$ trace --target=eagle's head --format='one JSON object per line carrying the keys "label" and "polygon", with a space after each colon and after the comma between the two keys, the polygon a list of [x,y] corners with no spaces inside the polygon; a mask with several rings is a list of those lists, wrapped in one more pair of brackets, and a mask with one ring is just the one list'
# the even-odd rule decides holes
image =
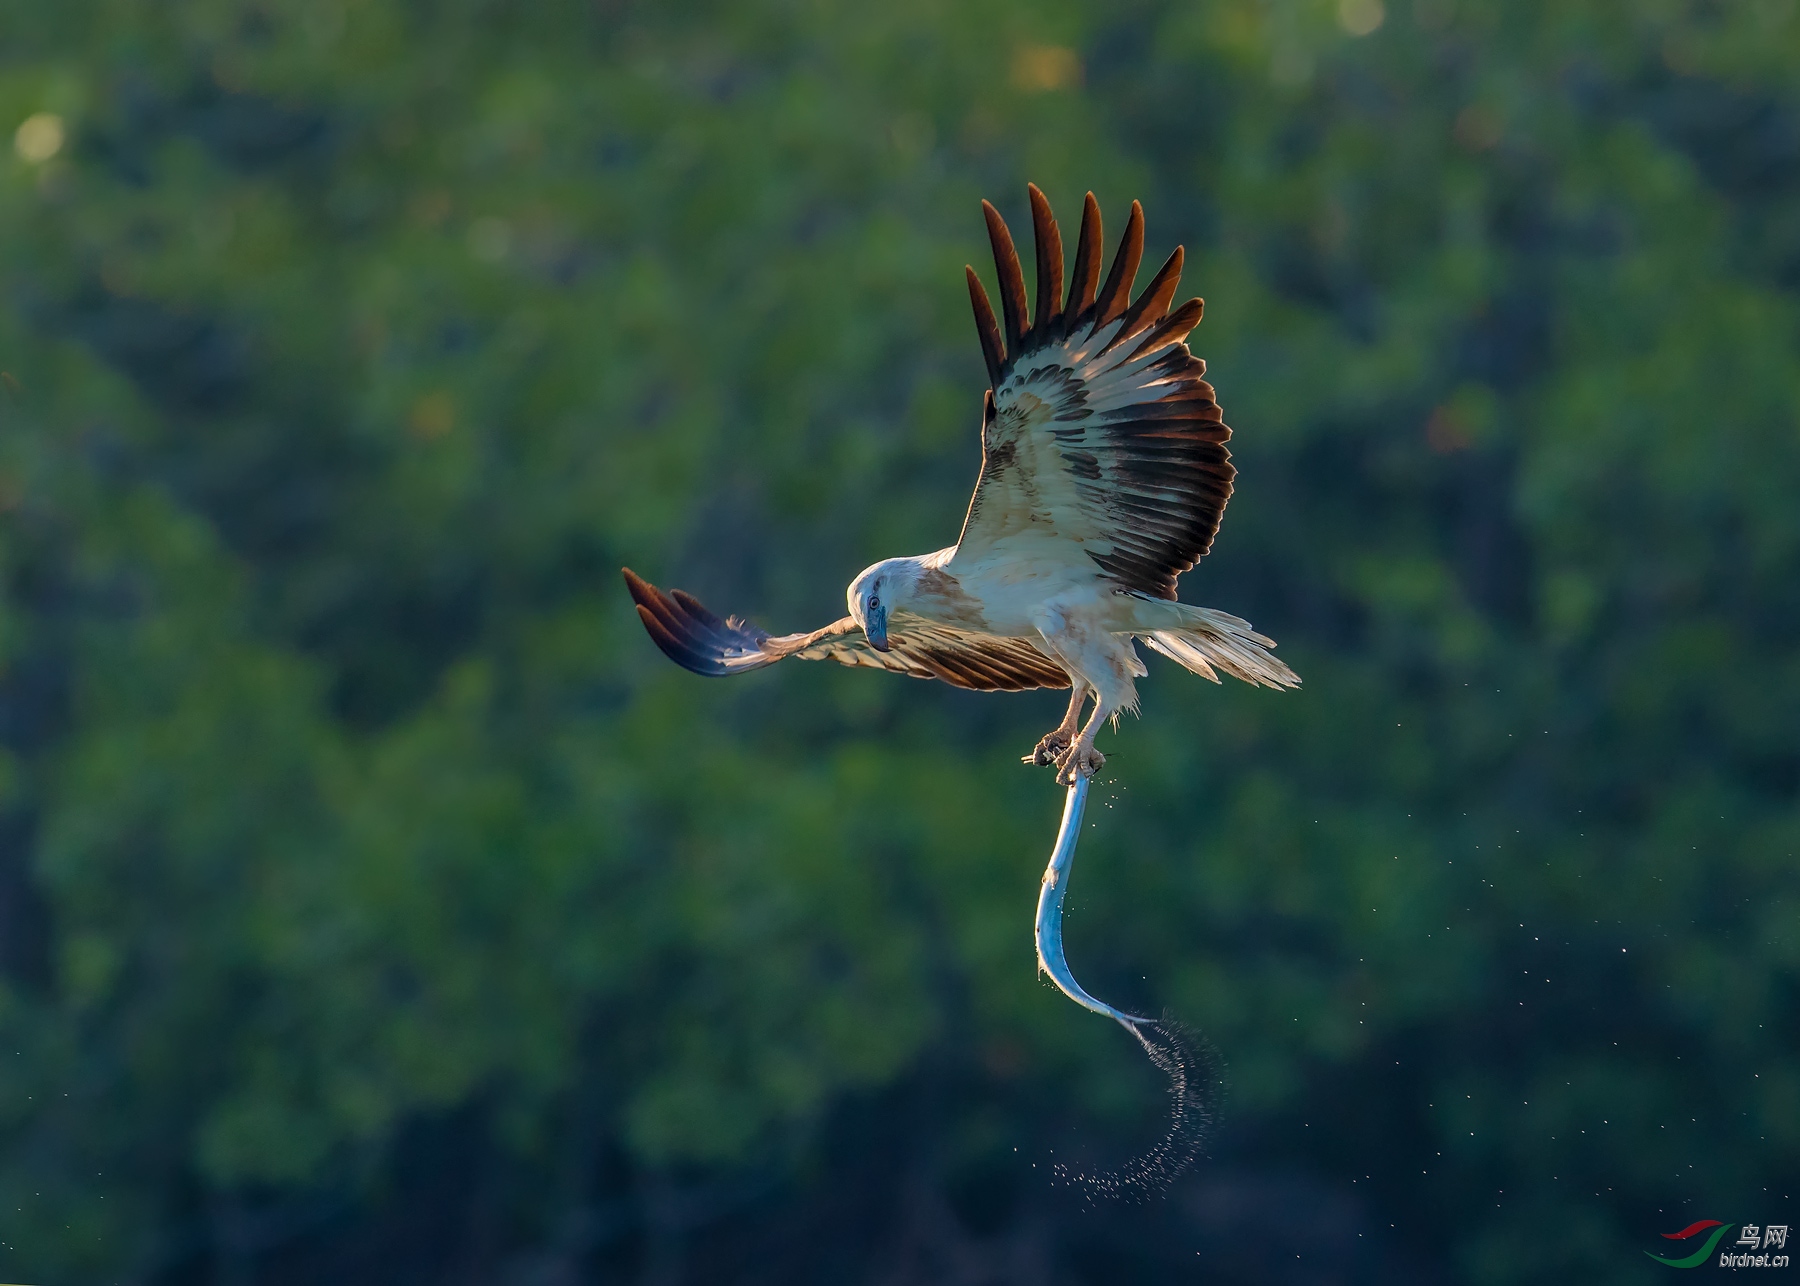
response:
{"label": "eagle's head", "polygon": [[905,607],[911,602],[920,569],[917,558],[890,558],[867,568],[852,582],[846,594],[850,616],[863,630],[871,646],[882,652],[889,651],[888,622],[891,612]]}

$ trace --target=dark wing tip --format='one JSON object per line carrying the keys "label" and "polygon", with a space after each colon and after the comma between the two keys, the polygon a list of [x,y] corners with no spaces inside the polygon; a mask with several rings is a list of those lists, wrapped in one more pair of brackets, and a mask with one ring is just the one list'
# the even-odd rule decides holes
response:
{"label": "dark wing tip", "polygon": [[1026,303],[1021,266],[1011,234],[1004,220],[992,203],[983,199],[982,208],[998,273],[1006,348],[1009,353],[1016,354],[1021,351],[1025,328]]}
{"label": "dark wing tip", "polygon": [[964,265],[980,343],[991,386],[997,389],[1003,377],[1007,353],[991,304],[975,270],[970,266]]}
{"label": "dark wing tip", "polygon": [[1072,334],[1083,321],[1094,303],[1101,269],[1102,243],[1102,218],[1095,196],[1090,190],[1085,196],[1075,258],[1069,281],[1069,292],[1064,311],[1065,333]]}
{"label": "dark wing tip", "polygon": [[708,676],[720,676],[769,665],[776,659],[762,654],[762,642],[767,636],[755,628],[726,622],[684,591],[665,592],[624,567],[623,576],[645,630],[666,656],[691,672]]}
{"label": "dark wing tip", "polygon": [[1185,258],[1184,248],[1178,245],[1145,290],[1126,312],[1117,333],[1102,351],[1106,351],[1140,333],[1163,319],[1177,289]]}
{"label": "dark wing tip", "polygon": [[1046,197],[1034,183],[1028,183],[1028,195],[1033,218],[1036,265],[1036,309],[1032,329],[1041,335],[1048,333],[1050,325],[1061,318],[1064,263],[1060,232]]}
{"label": "dark wing tip", "polygon": [[1095,326],[1105,325],[1124,313],[1129,304],[1131,292],[1141,262],[1144,238],[1144,220],[1140,201],[1133,200],[1125,231],[1111,270],[1095,304]]}
{"label": "dark wing tip", "polygon": [[[1189,300],[1158,321],[1126,360],[1134,360],[1185,339],[1202,320],[1205,302],[1197,297]],[[1196,375],[1204,373],[1204,363],[1195,358],[1200,368]]]}

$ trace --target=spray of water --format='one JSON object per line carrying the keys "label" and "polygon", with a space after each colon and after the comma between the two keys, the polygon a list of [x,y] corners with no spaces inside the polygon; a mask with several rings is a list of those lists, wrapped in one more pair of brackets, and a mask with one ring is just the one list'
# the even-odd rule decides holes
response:
{"label": "spray of water", "polygon": [[1163,1138],[1148,1151],[1117,1169],[1089,1172],[1058,1165],[1054,1171],[1059,1180],[1084,1191],[1092,1199],[1147,1199],[1162,1192],[1196,1158],[1214,1119],[1221,1083],[1218,1057],[1196,1035],[1165,1013],[1160,1020],[1126,1013],[1090,995],[1073,976],[1065,956],[1062,937],[1063,906],[1089,788],[1088,778],[1079,775],[1068,791],[1062,821],[1042,883],[1036,919],[1036,942],[1039,967],[1064,994],[1081,1006],[1116,1021],[1140,1043],[1153,1064],[1169,1078],[1170,1124]]}

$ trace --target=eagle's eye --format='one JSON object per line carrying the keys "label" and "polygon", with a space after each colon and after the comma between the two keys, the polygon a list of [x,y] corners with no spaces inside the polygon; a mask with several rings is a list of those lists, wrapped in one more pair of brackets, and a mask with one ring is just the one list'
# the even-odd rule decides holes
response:
{"label": "eagle's eye", "polygon": [[880,599],[878,595],[872,595],[869,601],[869,606],[872,608],[878,608],[880,605]]}

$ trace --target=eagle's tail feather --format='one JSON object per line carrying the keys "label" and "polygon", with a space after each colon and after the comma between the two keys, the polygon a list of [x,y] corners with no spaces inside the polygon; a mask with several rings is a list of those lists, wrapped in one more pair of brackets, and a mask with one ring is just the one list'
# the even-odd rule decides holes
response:
{"label": "eagle's tail feather", "polygon": [[1274,641],[1255,632],[1247,622],[1223,612],[1171,602],[1157,602],[1160,614],[1176,615],[1172,628],[1150,629],[1139,634],[1149,647],[1193,671],[1218,683],[1217,670],[1249,683],[1272,688],[1297,687],[1302,681],[1289,667],[1270,653]]}

